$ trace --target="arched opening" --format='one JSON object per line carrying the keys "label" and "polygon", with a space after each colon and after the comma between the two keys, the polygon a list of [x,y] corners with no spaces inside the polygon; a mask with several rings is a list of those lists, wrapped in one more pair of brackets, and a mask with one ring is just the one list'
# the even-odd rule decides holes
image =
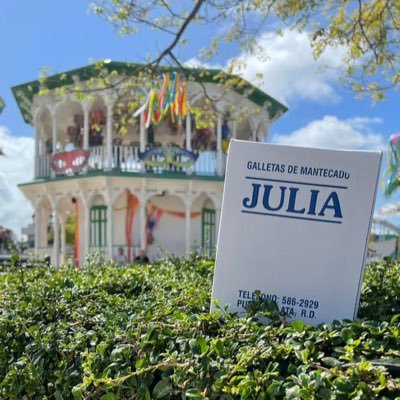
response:
{"label": "arched opening", "polygon": [[161,195],[152,196],[146,203],[146,246],[147,254],[150,258],[155,257],[165,256],[166,251],[177,256],[185,254],[186,250],[185,241],[185,209],[183,201],[180,197],[163,192]]}
{"label": "arched opening", "polygon": [[70,151],[75,148],[82,148],[83,142],[83,110],[81,104],[75,100],[67,100],[58,107],[55,118],[57,123],[57,136],[56,151]]}

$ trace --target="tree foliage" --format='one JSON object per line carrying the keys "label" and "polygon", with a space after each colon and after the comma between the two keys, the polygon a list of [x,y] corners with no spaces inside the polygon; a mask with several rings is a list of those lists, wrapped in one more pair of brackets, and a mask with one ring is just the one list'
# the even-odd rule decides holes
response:
{"label": "tree foliage", "polygon": [[[208,46],[200,51],[199,57],[210,59],[216,54],[224,43],[237,43],[245,54],[253,54],[265,57],[257,39],[266,31],[273,31],[279,35],[284,27],[307,32],[316,58],[320,57],[329,47],[340,47],[345,49],[343,60],[343,80],[357,92],[370,93],[374,99],[383,99],[385,90],[391,88],[400,88],[399,52],[400,0],[268,0],[199,0],[195,1],[143,0],[94,0],[91,5],[92,10],[114,25],[121,34],[133,34],[142,29],[154,29],[166,36],[167,44],[161,52],[149,60],[149,65],[157,65],[166,60],[182,67],[183,61],[176,56],[176,47],[187,43],[189,30],[193,33],[205,25],[210,25],[210,29],[218,27],[218,34],[211,38]],[[238,68],[235,60],[228,69]]]}

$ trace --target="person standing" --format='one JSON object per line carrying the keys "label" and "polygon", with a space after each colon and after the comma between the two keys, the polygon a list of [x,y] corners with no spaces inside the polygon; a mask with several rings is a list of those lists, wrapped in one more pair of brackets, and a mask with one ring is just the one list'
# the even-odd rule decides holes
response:
{"label": "person standing", "polygon": [[127,261],[126,254],[125,256],[123,247],[119,247],[118,249],[118,253],[115,259],[116,262],[121,266],[122,266],[126,265]]}

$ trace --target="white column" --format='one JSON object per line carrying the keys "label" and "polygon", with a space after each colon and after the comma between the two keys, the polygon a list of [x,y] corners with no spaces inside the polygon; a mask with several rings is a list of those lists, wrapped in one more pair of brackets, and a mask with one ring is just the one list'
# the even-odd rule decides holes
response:
{"label": "white column", "polygon": [[222,117],[220,113],[218,113],[217,120],[217,175],[222,175]]}
{"label": "white column", "polygon": [[57,125],[56,114],[55,110],[54,110],[51,115],[52,115],[52,154],[54,154],[56,153],[57,137]]}
{"label": "white column", "polygon": [[34,230],[35,238],[34,242],[35,250],[35,256],[37,256],[40,245],[39,240],[40,242],[41,234],[41,224],[43,223],[42,218],[41,205],[40,205],[36,207],[34,217],[34,225],[35,223]]}
{"label": "white column", "polygon": [[82,201],[80,205],[81,217],[83,213],[83,230],[82,235],[83,241],[83,245],[79,255],[80,259],[80,264],[81,266],[83,262],[85,257],[89,252],[90,248],[90,209],[89,205],[86,201]]}
{"label": "white column", "polygon": [[[143,111],[140,115],[140,152],[144,152],[146,148],[146,139],[145,135],[146,131],[144,119],[144,113]],[[141,168],[144,172],[144,162],[142,162]]]}
{"label": "white column", "polygon": [[59,217],[58,213],[56,209],[54,209],[54,222],[53,226],[54,232],[53,251],[53,255],[52,264],[56,266],[57,267],[59,266],[60,240],[59,230],[60,231],[59,227],[60,227],[59,221]]}
{"label": "white column", "polygon": [[235,139],[237,138],[237,121],[235,118],[232,122],[232,138]]}
{"label": "white column", "polygon": [[60,229],[61,245],[61,249],[60,260],[61,264],[65,263],[66,259],[66,218],[62,218],[60,222]]}
{"label": "white column", "polygon": [[33,121],[33,127],[35,131],[35,148],[34,167],[34,177],[36,178],[39,174],[39,142],[40,136],[39,125],[37,116],[37,112],[34,116]]}
{"label": "white column", "polygon": [[112,203],[111,198],[108,199],[107,212],[107,248],[108,258],[111,260],[113,256],[113,207]]}
{"label": "white column", "polygon": [[185,239],[186,249],[186,253],[189,253],[191,249],[191,244],[190,240],[191,236],[191,202],[187,201],[185,205]]}
{"label": "white column", "polygon": [[[56,152],[57,142],[57,128],[56,111],[54,108],[52,112],[51,111],[52,121],[52,154],[53,156]],[[55,173],[52,169],[51,172],[51,177],[55,177]]]}
{"label": "white column", "polygon": [[40,213],[39,234],[39,239],[38,241],[39,247],[46,248],[46,252],[48,248],[48,225],[50,220],[51,212],[42,208],[42,212]]}
{"label": "white column", "polygon": [[146,225],[147,221],[146,214],[146,201],[144,197],[143,196],[141,200],[140,198],[140,210],[139,208],[140,215],[139,213],[140,221],[140,249],[144,251],[146,251]]}
{"label": "white column", "polygon": [[84,116],[83,135],[83,148],[84,150],[88,150],[89,148],[89,109],[90,107],[88,103],[83,103]]}
{"label": "white column", "polygon": [[111,170],[112,168],[112,120],[113,108],[113,104],[110,100],[107,104],[107,113],[106,134],[106,161],[105,166],[106,164],[106,170]]}
{"label": "white column", "polygon": [[191,117],[190,113],[187,113],[186,116],[186,149],[190,151],[192,150],[192,145],[191,141],[192,137],[191,126]]}

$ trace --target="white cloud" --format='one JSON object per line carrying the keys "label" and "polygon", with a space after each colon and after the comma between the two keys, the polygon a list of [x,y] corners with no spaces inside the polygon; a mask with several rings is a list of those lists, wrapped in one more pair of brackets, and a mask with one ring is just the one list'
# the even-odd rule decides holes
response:
{"label": "white cloud", "polygon": [[383,135],[374,132],[372,126],[382,122],[379,118],[358,117],[341,120],[334,116],[328,115],[319,120],[315,120],[303,127],[288,134],[275,134],[272,139],[272,142],[287,145],[292,145],[321,148],[342,149],[371,149],[382,150],[386,147]]}
{"label": "white cloud", "polygon": [[185,67],[192,68],[197,68],[202,69],[200,68],[213,69],[224,69],[224,67],[218,64],[213,64],[203,61],[196,57],[194,57],[184,62]]}
{"label": "white cloud", "polygon": [[31,206],[17,186],[20,183],[31,181],[33,177],[34,155],[34,139],[27,137],[22,137],[12,136],[7,128],[0,126],[0,147],[6,156],[0,156],[0,225],[11,229],[19,238],[21,235],[21,228],[32,222],[32,215],[33,211]]}
{"label": "white cloud", "polygon": [[[285,103],[289,103],[293,100],[309,100],[319,102],[337,102],[340,98],[335,88],[340,74],[341,61],[345,51],[345,47],[329,48],[315,61],[307,34],[285,29],[282,36],[277,36],[267,32],[261,37],[259,44],[264,50],[267,59],[262,60],[255,56],[240,55],[239,59],[244,65],[243,70],[239,73],[246,79],[252,82],[268,94]],[[262,74],[262,83],[257,83],[257,74]]]}

